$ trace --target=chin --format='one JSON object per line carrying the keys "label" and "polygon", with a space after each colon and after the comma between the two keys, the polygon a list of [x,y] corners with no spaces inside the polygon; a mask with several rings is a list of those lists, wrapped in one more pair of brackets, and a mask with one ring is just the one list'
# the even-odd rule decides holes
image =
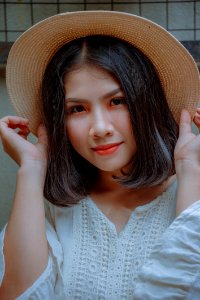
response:
{"label": "chin", "polygon": [[108,165],[104,167],[101,167],[97,166],[97,167],[101,172],[105,172],[112,173],[112,175],[120,176],[123,175],[122,170],[124,171],[127,170],[127,164],[126,166],[122,165],[124,166],[119,165],[121,166],[117,166],[115,167],[111,166],[109,167]]}
{"label": "chin", "polygon": [[124,164],[111,165],[109,166],[108,164],[104,166],[96,166],[101,172],[105,172],[110,173],[113,175],[118,176],[122,176],[127,173],[128,173],[131,168],[132,165],[131,162],[127,162]]}

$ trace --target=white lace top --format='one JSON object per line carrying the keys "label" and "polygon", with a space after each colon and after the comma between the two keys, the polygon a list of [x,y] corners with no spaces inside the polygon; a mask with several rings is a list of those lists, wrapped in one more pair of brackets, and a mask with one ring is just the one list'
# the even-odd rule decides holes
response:
{"label": "white lace top", "polygon": [[[173,297],[171,294],[165,298],[163,292],[166,291],[165,272],[169,281],[170,276],[164,268],[170,269],[173,250],[177,255],[175,247],[176,239],[174,244],[165,245],[163,257],[161,248],[165,240],[161,242],[168,232],[176,238],[173,232],[173,224],[177,222],[180,228],[181,221],[174,220],[175,216],[175,200],[176,184],[174,183],[162,194],[150,203],[136,208],[132,213],[128,222],[122,231],[118,234],[114,225],[102,212],[89,196],[78,204],[69,208],[62,208],[46,203],[47,227],[47,237],[49,245],[49,261],[45,270],[32,286],[16,299],[52,299],[100,300],[161,299],[185,299],[187,289],[183,287],[183,293],[179,287]],[[1,251],[0,262],[0,280],[3,276],[4,264],[3,254]],[[177,265],[182,269],[177,259],[170,273],[173,278],[176,273],[178,282],[178,272],[174,273]],[[191,282],[195,282],[197,273],[200,268],[200,260],[196,265]],[[158,287],[161,292],[156,299],[155,293]],[[187,270],[183,270],[187,275],[191,279],[191,274]],[[181,260],[184,264],[184,250],[183,248]],[[195,261],[200,259],[200,249],[197,250],[198,256]],[[2,249],[4,230],[1,235]],[[189,291],[192,284],[187,282]],[[193,243],[191,235],[189,243]],[[191,251],[187,254],[195,256]],[[199,213],[199,228],[200,226],[200,212]],[[169,266],[165,265],[168,260]],[[162,282],[164,282],[162,291]],[[198,208],[200,210],[200,202]],[[190,298],[193,300],[198,298]]]}

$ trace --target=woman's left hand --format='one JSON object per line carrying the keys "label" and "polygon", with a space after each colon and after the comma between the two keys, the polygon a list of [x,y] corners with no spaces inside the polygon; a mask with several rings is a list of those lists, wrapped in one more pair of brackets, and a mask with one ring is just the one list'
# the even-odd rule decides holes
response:
{"label": "woman's left hand", "polygon": [[[191,117],[188,111],[183,110],[181,114],[179,130],[179,137],[176,145],[174,154],[176,173],[178,182],[177,205],[177,212],[179,213],[186,208],[191,204],[200,199],[200,134],[195,135],[192,131],[192,122]],[[200,108],[198,108],[195,115],[193,121],[200,131]]]}
{"label": "woman's left hand", "polygon": [[[188,168],[185,170],[189,171],[189,170],[193,171],[193,168],[199,168],[200,171],[200,135],[195,135],[192,131],[192,122],[191,117],[188,111],[184,110],[183,110],[181,114],[179,129],[179,136],[175,149],[174,155],[176,168],[178,172],[180,167],[181,169],[184,167]],[[193,120],[196,126],[200,129],[200,108],[198,108],[195,115],[194,120]],[[182,175],[182,171],[181,173],[176,175]]]}

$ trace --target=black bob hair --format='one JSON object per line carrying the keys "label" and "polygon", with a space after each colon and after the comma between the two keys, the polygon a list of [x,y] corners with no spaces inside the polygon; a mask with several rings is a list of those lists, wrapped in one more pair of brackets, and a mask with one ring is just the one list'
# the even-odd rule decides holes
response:
{"label": "black bob hair", "polygon": [[74,150],[67,136],[65,128],[65,123],[66,117],[64,107],[65,94],[64,87],[64,76],[71,71],[86,64],[96,66],[108,72],[117,79],[121,86],[126,98],[137,147],[136,153],[133,158],[131,171],[127,174],[123,174],[121,178],[116,178],[120,183],[130,188],[138,188],[154,186],[160,184],[170,176],[175,173],[174,161],[173,156],[178,134],[178,127],[168,106],[163,89],[156,71],[153,65],[147,57],[139,50],[128,43],[112,37],[104,36],[88,36],[69,42],[57,51],[47,66],[43,79],[41,90],[41,95],[44,123],[47,130],[49,144],[48,151],[48,163],[44,191],[44,196],[52,203],[59,206],[68,206],[77,203],[90,193],[95,182],[98,178],[98,169],[84,159]]}

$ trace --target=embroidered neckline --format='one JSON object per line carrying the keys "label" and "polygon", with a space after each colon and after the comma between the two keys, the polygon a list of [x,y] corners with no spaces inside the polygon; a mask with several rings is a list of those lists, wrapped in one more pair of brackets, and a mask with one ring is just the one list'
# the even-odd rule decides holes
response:
{"label": "embroidered neckline", "polygon": [[[162,201],[163,198],[166,198],[167,194],[172,194],[177,185],[176,179],[175,181],[173,181],[169,187],[154,199],[150,202],[143,205],[141,205],[137,207],[132,211],[131,215],[138,212],[140,213],[144,212],[148,210],[153,206],[154,206],[159,203],[158,202]],[[104,215],[107,219],[107,217],[97,205],[94,200],[93,200],[91,196],[88,195],[83,201],[89,204],[89,206],[95,209],[95,211],[97,211]]]}
{"label": "embroidered neckline", "polygon": [[159,202],[167,200],[166,199],[166,198],[170,199],[173,194],[175,187],[176,189],[177,182],[173,181],[169,187],[154,199],[150,202],[146,204],[138,206],[132,211],[128,220],[121,231],[119,232],[118,233],[115,225],[105,214],[97,205],[95,202],[89,195],[83,200],[86,206],[87,206],[94,211],[93,212],[102,218],[108,225],[111,229],[117,236],[119,238],[124,235],[130,226],[130,225],[135,218],[143,215],[148,212],[152,208],[157,206]]}

